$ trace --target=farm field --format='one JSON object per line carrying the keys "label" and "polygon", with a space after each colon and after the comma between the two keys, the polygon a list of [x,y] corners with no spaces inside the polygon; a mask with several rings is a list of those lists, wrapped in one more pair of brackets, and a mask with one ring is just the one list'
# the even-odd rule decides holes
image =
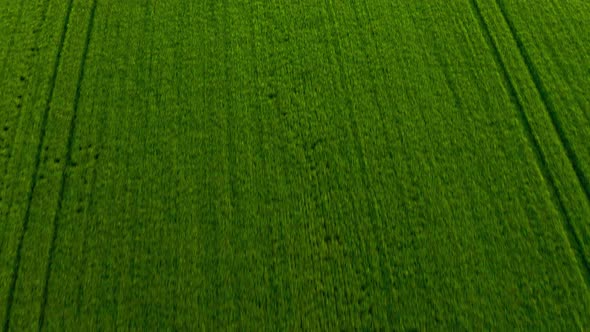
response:
{"label": "farm field", "polygon": [[0,0],[0,327],[1,331],[220,330],[545,330],[574,331],[590,329],[590,1],[580,0],[460,0],[452,1],[370,0],[221,0],[17,0]]}

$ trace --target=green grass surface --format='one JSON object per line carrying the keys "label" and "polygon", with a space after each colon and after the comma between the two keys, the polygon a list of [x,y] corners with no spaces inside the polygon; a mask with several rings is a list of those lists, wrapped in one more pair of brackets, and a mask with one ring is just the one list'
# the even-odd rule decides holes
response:
{"label": "green grass surface", "polygon": [[0,0],[0,328],[7,330],[335,330],[339,329],[430,330],[589,330],[590,324],[590,2],[578,0],[468,0],[446,1],[329,0],[271,1],[249,0],[196,1],[182,0]]}

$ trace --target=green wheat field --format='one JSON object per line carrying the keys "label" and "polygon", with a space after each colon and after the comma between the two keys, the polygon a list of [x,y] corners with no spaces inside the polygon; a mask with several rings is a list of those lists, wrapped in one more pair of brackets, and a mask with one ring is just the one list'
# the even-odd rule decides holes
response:
{"label": "green wheat field", "polygon": [[0,330],[5,331],[202,331],[339,331],[590,330],[590,1],[583,0],[79,0],[0,0]]}

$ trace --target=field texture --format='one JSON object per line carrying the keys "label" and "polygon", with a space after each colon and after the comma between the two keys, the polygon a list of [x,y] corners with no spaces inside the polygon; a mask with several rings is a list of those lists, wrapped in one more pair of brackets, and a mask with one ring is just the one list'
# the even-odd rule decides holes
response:
{"label": "field texture", "polygon": [[5,331],[56,330],[78,331],[113,330],[329,330],[374,329],[393,330],[590,330],[590,2],[585,0],[272,0],[0,0],[0,329]]}

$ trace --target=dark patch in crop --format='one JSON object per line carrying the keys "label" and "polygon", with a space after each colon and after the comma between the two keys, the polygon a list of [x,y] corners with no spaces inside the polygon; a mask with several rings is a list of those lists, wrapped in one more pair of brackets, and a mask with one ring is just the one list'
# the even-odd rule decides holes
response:
{"label": "dark patch in crop", "polygon": [[317,146],[321,143],[325,141],[325,139],[321,138],[316,140],[312,143],[311,148],[313,150],[315,150]]}
{"label": "dark patch in crop", "polygon": [[368,288],[368,284],[366,282],[361,285],[361,290],[362,292],[366,292]]}
{"label": "dark patch in crop", "polygon": [[276,92],[272,92],[270,93],[266,96],[270,99],[275,99],[277,98],[277,94]]}

